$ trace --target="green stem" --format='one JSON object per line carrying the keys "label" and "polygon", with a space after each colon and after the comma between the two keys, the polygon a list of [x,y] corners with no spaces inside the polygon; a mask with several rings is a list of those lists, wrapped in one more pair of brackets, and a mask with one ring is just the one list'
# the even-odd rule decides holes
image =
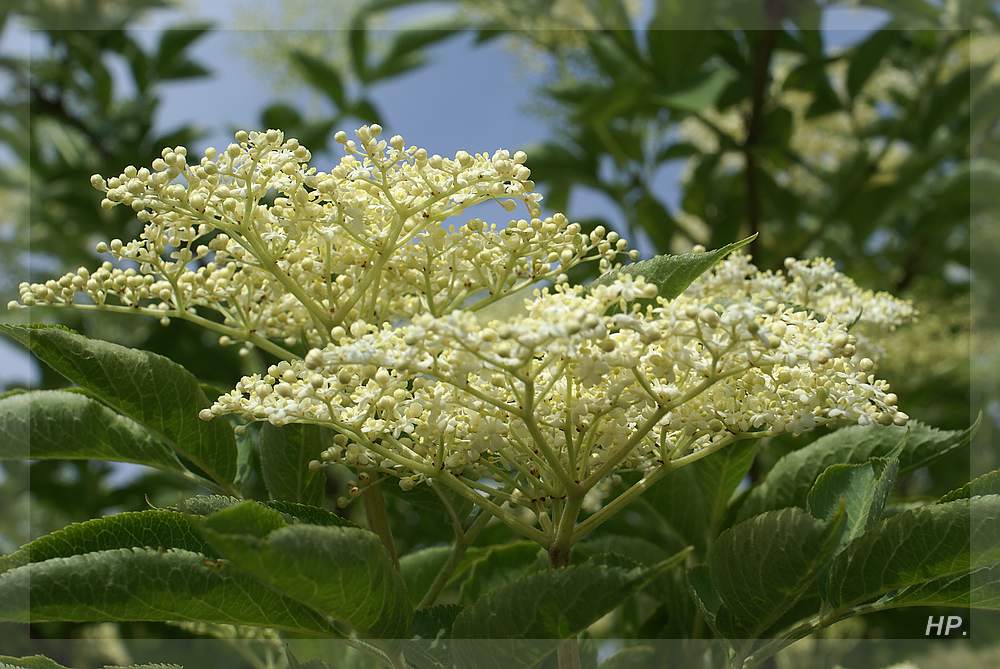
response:
{"label": "green stem", "polygon": [[[550,568],[555,569],[563,568],[569,565],[571,554],[573,531],[582,501],[582,495],[573,495],[568,498],[564,507],[554,541],[549,548],[549,556]],[[558,669],[581,669],[581,661],[579,643],[576,637],[560,640],[557,651],[557,661]]]}
{"label": "green stem", "polygon": [[488,512],[482,510],[467,530],[460,534],[456,534],[456,542],[451,554],[439,571],[431,585],[418,604],[417,609],[433,606],[439,595],[446,587],[465,554],[468,547],[472,544],[479,533],[487,524],[491,516]]}
{"label": "green stem", "polygon": [[473,491],[447,470],[442,470],[434,477],[435,481],[440,481],[457,493],[490,513],[506,525],[523,536],[544,546],[548,544],[549,538],[545,533],[519,520],[487,497]]}
{"label": "green stem", "polygon": [[388,519],[384,498],[381,491],[380,484],[377,483],[366,487],[362,493],[362,497],[369,527],[380,539],[397,569],[399,565],[398,555],[394,543]]}

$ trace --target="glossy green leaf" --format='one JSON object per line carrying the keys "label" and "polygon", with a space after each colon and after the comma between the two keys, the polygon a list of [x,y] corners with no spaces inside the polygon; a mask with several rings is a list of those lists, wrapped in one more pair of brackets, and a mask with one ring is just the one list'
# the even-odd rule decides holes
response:
{"label": "glossy green leaf", "polygon": [[169,448],[139,423],[114,411],[96,400],[81,393],[58,390],[42,390],[16,394],[0,399],[0,459],[86,459],[135,463],[183,473],[184,468]]}
{"label": "glossy green leaf", "polygon": [[171,621],[204,622],[272,627],[307,634],[324,634],[329,631],[326,622],[318,615],[303,605],[276,593],[222,561],[211,560],[200,554],[183,550],[161,551],[135,548],[96,552],[21,566],[0,575],[0,621],[17,622],[67,621],[72,622],[121,621]]}
{"label": "glossy green leaf", "polygon": [[403,582],[377,535],[359,528],[336,527],[299,524],[279,527],[280,519],[270,515],[276,513],[257,503],[246,502],[212,514],[204,520],[203,533],[208,542],[224,557],[241,570],[251,574],[269,587],[372,636],[395,638],[403,635],[407,630],[412,611]]}
{"label": "glossy green leaf", "polygon": [[177,548],[210,555],[215,554],[200,536],[192,516],[172,511],[158,510],[127,512],[68,525],[23,545],[10,554],[0,556],[0,573],[26,564],[87,553],[122,548],[150,548],[158,550]]}
{"label": "glossy green leaf", "polygon": [[0,332],[18,341],[53,369],[104,403],[147,427],[178,453],[192,462],[220,485],[230,487],[236,472],[236,448],[232,429],[224,420],[205,422],[198,419],[198,412],[210,404],[197,379],[178,364],[160,355],[88,338],[61,327],[0,324]]}
{"label": "glossy green leaf", "polygon": [[792,452],[780,459],[770,471],[762,484],[752,490],[739,509],[737,519],[745,519],[768,510],[794,506],[805,508],[809,491],[818,476],[828,467],[835,464],[860,464],[872,458],[889,456],[905,437],[905,446],[899,454],[899,474],[912,471],[957,448],[968,445],[976,425],[964,430],[940,430],[911,420],[906,427],[884,426],[854,426],[841,429],[819,438],[807,446]]}
{"label": "glossy green leaf", "polygon": [[309,470],[309,462],[319,459],[328,442],[328,434],[322,427],[311,425],[289,425],[279,428],[266,423],[260,431],[260,447],[261,469],[267,489],[272,499],[321,506],[324,500],[326,479],[325,470],[314,472]]}
{"label": "glossy green leaf", "polygon": [[910,509],[888,518],[879,525],[850,543],[831,564],[828,575],[821,586],[824,597],[834,608],[848,607],[908,588],[921,589],[925,596],[933,589],[945,587],[941,579],[961,577],[973,571],[995,566],[1000,560],[1000,495],[989,495]]}
{"label": "glossy green leaf", "polygon": [[[619,272],[636,276],[642,276],[657,287],[660,297],[671,299],[682,293],[692,282],[730,253],[744,247],[756,238],[752,236],[715,250],[698,253],[687,253],[672,255],[662,255],[646,260],[624,266]],[[598,279],[598,283],[606,283],[612,280],[613,275],[607,274]]]}

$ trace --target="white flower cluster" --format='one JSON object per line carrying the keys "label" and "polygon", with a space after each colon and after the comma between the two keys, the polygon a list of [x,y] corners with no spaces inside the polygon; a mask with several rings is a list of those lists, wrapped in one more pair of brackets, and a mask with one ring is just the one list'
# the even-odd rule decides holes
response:
{"label": "white flower cluster", "polygon": [[833,319],[857,337],[857,356],[865,355],[878,359],[885,353],[880,340],[900,326],[912,322],[918,314],[909,301],[899,299],[886,292],[877,292],[861,288],[849,277],[839,272],[830,258],[805,259],[785,258],[785,272],[758,271],[746,254],[734,254],[722,262],[716,270],[699,277],[688,290],[688,294],[734,300],[752,300],[762,304],[784,303],[795,308],[809,311],[818,319]]}
{"label": "white flower cluster", "polygon": [[[190,165],[183,146],[165,150],[150,168],[127,167],[117,178],[92,178],[107,207],[129,205],[145,225],[138,239],[99,246],[126,266],[108,263],[40,284],[22,284],[19,306],[49,305],[184,318],[281,358],[263,373],[247,376],[200,415],[205,421],[228,413],[277,425],[305,423],[330,427],[336,434],[323,460],[397,478],[404,489],[429,481],[450,487],[540,543],[568,545],[575,532],[585,533],[662,475],[737,441],[836,423],[903,425],[907,419],[886,383],[873,375],[875,363],[858,351],[855,320],[890,329],[912,317],[912,307],[889,296],[863,291],[825,260],[786,262],[786,272],[759,272],[744,255],[731,257],[671,301],[643,277],[617,273],[619,257],[635,255],[616,233],[599,228],[588,234],[559,214],[542,219],[523,152],[465,153],[447,159],[405,144],[401,137],[379,140],[381,127],[359,128],[357,142],[338,132],[347,154],[328,174],[308,166],[310,152],[278,131],[236,133],[237,142]],[[520,200],[531,216],[499,227],[474,218],[459,226],[443,224],[471,206],[495,199],[509,210]],[[583,261],[596,261],[611,280],[572,287],[565,272]],[[599,510],[600,501],[619,470],[642,471],[644,479]],[[530,525],[507,512],[506,505],[534,511]],[[503,299],[514,313],[499,319],[491,306]],[[583,506],[594,513],[577,528],[574,521]]]}
{"label": "white flower cluster", "polygon": [[[541,280],[566,281],[565,272],[582,261],[598,260],[604,272],[629,254],[625,240],[606,238],[602,229],[587,236],[560,214],[541,219],[524,152],[458,153],[449,159],[406,144],[402,138],[381,139],[379,125],[360,127],[356,142],[337,132],[346,154],[329,173],[309,166],[310,151],[278,130],[236,133],[236,141],[221,152],[209,147],[200,160],[189,164],[186,147],[166,148],[148,169],[129,166],[116,178],[91,177],[93,186],[106,194],[102,207],[129,206],[146,226],[135,241],[101,243],[97,250],[125,263],[119,268],[107,262],[92,272],[84,268],[41,284],[20,284],[20,305],[55,305],[151,314],[162,319],[185,318],[220,332],[223,344],[238,341],[259,345],[282,357],[290,357],[275,341],[285,346],[326,344],[332,327],[361,320],[396,321],[425,313],[440,315],[458,307],[475,310]],[[522,201],[531,216],[500,227],[475,218],[447,229],[441,225],[472,206],[494,200],[510,212]]]}
{"label": "white flower cluster", "polygon": [[[275,364],[265,375],[250,375],[203,413],[205,418],[231,413],[279,424],[306,422],[332,427],[339,435],[324,459],[396,475],[404,488],[442,476],[543,512],[546,505],[574,491],[585,493],[619,469],[637,469],[647,473],[698,458],[733,441],[784,432],[802,432],[827,423],[904,424],[908,417],[896,408],[897,397],[873,374],[874,362],[855,356],[855,339],[836,318],[821,321],[791,304],[734,298],[730,293],[710,294],[711,285],[730,286],[720,278],[734,267],[729,263],[700,283],[697,290],[667,302],[641,277],[622,276],[609,284],[537,290],[518,317],[484,323],[471,312],[458,310],[439,317],[424,313],[403,325],[353,323],[348,332],[341,327],[330,346],[310,350],[303,360]],[[652,298],[656,304],[643,306],[638,301]]]}

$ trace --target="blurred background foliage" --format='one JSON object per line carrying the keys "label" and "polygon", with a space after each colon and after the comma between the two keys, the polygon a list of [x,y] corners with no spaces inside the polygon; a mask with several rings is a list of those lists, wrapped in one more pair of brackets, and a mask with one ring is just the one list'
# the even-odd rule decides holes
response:
{"label": "blurred background foliage", "polygon": [[[0,7],[0,39],[20,34],[19,48],[0,50],[0,296],[5,304],[20,280],[44,278],[64,267],[97,264],[96,240],[136,235],[138,223],[120,208],[102,211],[88,177],[147,163],[166,145],[185,144],[197,151],[247,123],[284,129],[329,161],[334,130],[374,120],[418,143],[426,143],[407,128],[407,109],[379,105],[379,93],[404,82],[434,76],[443,54],[454,59],[498,43],[512,58],[495,67],[517,68],[530,91],[522,122],[540,128],[540,140],[525,148],[548,210],[562,210],[586,226],[606,225],[632,240],[645,255],[719,246],[757,231],[752,251],[758,266],[778,269],[786,256],[830,256],[862,285],[907,296],[918,305],[920,321],[889,336],[883,374],[892,381],[911,416],[944,429],[967,426],[970,414],[970,350],[985,351],[976,364],[997,367],[989,329],[971,330],[970,220],[989,219],[1000,172],[995,145],[1000,94],[1000,18],[993,3],[979,0],[915,0],[830,3],[817,0],[551,0],[353,0],[342,2],[237,0],[212,5],[151,0],[9,0]],[[190,492],[183,483],[144,471],[88,462],[30,464],[31,478],[6,462],[0,472],[0,550],[74,520],[166,502]],[[36,312],[33,318],[58,319],[88,334],[163,353],[222,388],[265,361],[218,348],[213,338],[177,320],[165,329],[150,321]],[[496,69],[479,68],[452,82],[455,93],[432,112],[488,127],[494,110],[474,92],[501,80]],[[420,498],[393,496],[402,548],[449,540],[449,529]],[[934,496],[969,479],[969,454],[958,453],[906,484],[914,497]],[[211,88],[221,72],[238,62],[258,80],[234,102]],[[176,105],[210,109],[229,103],[243,114],[212,126],[175,115]],[[224,59],[199,57],[199,44],[225,30],[241,31]],[[763,450],[755,475],[800,441],[786,440]],[[177,101],[178,82],[204,82],[206,94]],[[995,405],[976,399],[989,415],[983,433],[992,435],[1000,415]],[[910,627],[891,628],[891,621],[879,621],[881,636],[911,635]],[[831,30],[830,17],[837,11],[862,18]],[[60,382],[39,368],[33,381],[44,388]],[[331,483],[331,505],[347,479]],[[165,637],[192,632],[159,629]]]}

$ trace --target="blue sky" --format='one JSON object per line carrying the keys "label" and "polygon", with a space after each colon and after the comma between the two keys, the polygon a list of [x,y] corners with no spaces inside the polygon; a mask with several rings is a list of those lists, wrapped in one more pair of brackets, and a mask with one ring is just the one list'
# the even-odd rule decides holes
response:
{"label": "blue sky", "polygon": [[[462,36],[434,48],[429,66],[375,87],[370,95],[385,115],[388,133],[401,133],[408,141],[445,155],[461,148],[469,151],[525,148],[548,137],[551,131],[544,119],[532,111],[532,97],[538,78],[520,57],[498,40],[476,47],[470,36]],[[253,4],[247,0],[215,0],[193,3],[180,10],[156,11],[146,20],[139,38],[152,41],[163,27],[198,18],[210,19],[218,29],[196,44],[192,56],[212,69],[211,78],[174,83],[165,90],[157,124],[163,129],[191,122],[205,131],[205,145],[225,146],[231,139],[230,128],[256,128],[261,108],[278,99],[309,109],[316,109],[317,98],[304,89],[273,90],[274,75],[261,76],[258,63],[247,57],[242,44],[249,38],[266,38],[266,33],[251,34],[236,29],[238,12]],[[885,21],[879,11],[844,8],[825,12],[823,26],[828,49],[842,48],[860,38]],[[0,341],[0,386],[32,380],[35,376],[32,361]],[[608,216],[615,212],[598,194],[578,193],[568,207],[573,217]],[[39,46],[16,24],[8,26],[2,36],[4,53],[24,53]],[[662,199],[672,204],[677,198],[680,167],[663,170],[656,185]],[[415,11],[426,14],[441,11],[433,3]],[[336,24],[336,15],[319,10]]]}

